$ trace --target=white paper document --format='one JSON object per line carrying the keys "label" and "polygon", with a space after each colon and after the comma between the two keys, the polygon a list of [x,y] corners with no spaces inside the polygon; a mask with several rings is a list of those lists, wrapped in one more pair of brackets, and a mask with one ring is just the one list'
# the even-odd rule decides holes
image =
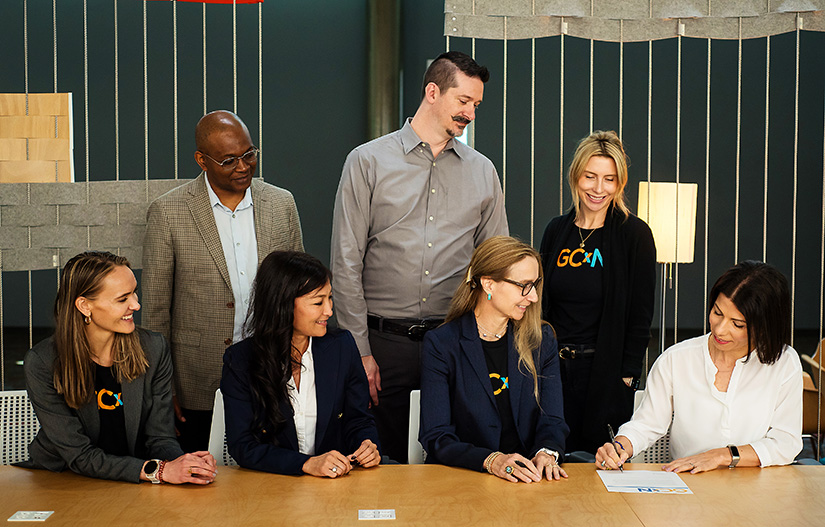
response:
{"label": "white paper document", "polygon": [[616,470],[612,471],[597,471],[608,492],[635,493],[680,494],[693,494],[677,473],[661,471],[629,470],[621,471]]}

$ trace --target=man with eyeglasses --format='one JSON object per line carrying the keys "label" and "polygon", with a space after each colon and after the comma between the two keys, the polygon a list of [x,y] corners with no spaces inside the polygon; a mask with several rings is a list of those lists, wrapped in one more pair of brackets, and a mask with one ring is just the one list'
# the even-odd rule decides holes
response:
{"label": "man with eyeglasses", "polygon": [[413,117],[399,130],[353,149],[345,163],[335,202],[331,251],[331,259],[338,325],[351,331],[359,348],[369,383],[382,452],[398,462],[406,462],[410,391],[420,386],[420,346],[425,332],[438,326],[446,314],[450,299],[468,265],[474,248],[489,237],[509,233],[500,182],[492,161],[456,139],[473,120],[490,72],[464,53],[454,51],[439,55],[424,74],[421,104]]}
{"label": "man with eyeglasses", "polygon": [[170,342],[174,362],[176,423],[182,448],[192,451],[207,450],[215,392],[219,386],[224,349],[243,338],[242,329],[249,304],[251,287],[259,264],[272,250],[303,250],[302,233],[297,209],[291,193],[254,177],[260,151],[253,144],[247,127],[236,114],[226,111],[216,111],[203,116],[197,124],[195,160],[203,172],[195,179],[157,198],[149,207],[143,255],[143,327],[162,333]]}

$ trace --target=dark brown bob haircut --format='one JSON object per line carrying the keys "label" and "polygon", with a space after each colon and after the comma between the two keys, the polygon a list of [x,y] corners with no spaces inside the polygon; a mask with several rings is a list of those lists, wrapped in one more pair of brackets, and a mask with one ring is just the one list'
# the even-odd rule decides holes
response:
{"label": "dark brown bob haircut", "polygon": [[711,289],[708,312],[712,310],[718,296],[722,294],[729,298],[745,318],[748,334],[749,361],[751,351],[755,349],[760,362],[764,364],[773,364],[779,359],[786,345],[790,343],[791,331],[791,299],[787,280],[783,274],[771,265],[756,261],[744,261],[729,269],[719,278]]}

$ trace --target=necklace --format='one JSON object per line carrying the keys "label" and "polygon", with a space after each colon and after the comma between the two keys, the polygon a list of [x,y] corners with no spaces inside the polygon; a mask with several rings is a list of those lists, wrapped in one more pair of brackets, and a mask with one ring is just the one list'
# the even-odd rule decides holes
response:
{"label": "necklace", "polygon": [[482,337],[486,338],[488,337],[488,333],[492,333],[498,340],[503,337],[507,327],[507,322],[505,322],[500,332],[492,332],[488,330],[482,326],[478,319],[478,316],[476,316],[476,320],[478,328],[481,329]]}
{"label": "necklace", "polygon": [[596,229],[591,230],[587,237],[582,237],[581,227],[577,227],[580,238],[581,239],[580,248],[584,248],[586,240],[594,233]]}

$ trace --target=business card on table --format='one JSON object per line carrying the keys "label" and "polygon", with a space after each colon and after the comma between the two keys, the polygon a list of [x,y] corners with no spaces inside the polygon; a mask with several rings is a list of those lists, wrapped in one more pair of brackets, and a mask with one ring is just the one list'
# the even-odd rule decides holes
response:
{"label": "business card on table", "polygon": [[392,520],[396,519],[395,513],[395,509],[362,509],[358,511],[358,520]]}
{"label": "business card on table", "polygon": [[10,517],[9,517],[7,521],[44,521],[54,513],[54,511],[18,511]]}

